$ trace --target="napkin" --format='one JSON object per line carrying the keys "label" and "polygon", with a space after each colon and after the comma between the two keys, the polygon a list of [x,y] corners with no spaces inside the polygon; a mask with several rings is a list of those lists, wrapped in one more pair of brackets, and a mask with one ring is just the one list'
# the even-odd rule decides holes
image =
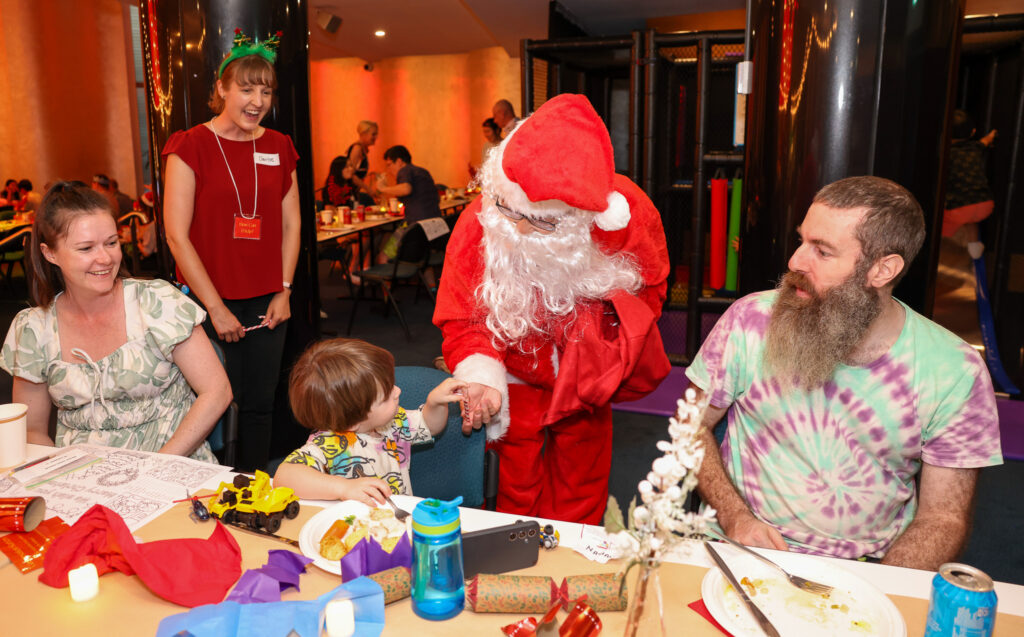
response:
{"label": "napkin", "polygon": [[396,567],[411,567],[412,561],[412,547],[408,534],[404,534],[390,553],[384,550],[380,543],[372,537],[365,538],[357,542],[348,553],[341,558],[340,563],[342,581],[346,582],[361,576],[366,576]]}
{"label": "napkin", "polygon": [[192,607],[221,601],[241,573],[241,556],[238,544],[218,521],[209,539],[174,539],[137,543],[121,517],[115,512],[97,503],[80,517],[76,523],[54,541],[44,556],[44,571],[39,577],[39,581],[56,588],[68,587],[68,571],[90,562],[95,564],[100,575],[116,570],[128,575],[136,574],[150,590],[163,599],[185,606]]}
{"label": "napkin", "polygon": [[701,616],[721,632],[728,637],[733,637],[733,635],[720,625],[714,618],[707,609],[703,599],[699,599],[687,605],[688,607]]}
{"label": "napkin", "polygon": [[267,563],[263,567],[245,571],[225,601],[235,601],[241,603],[274,602],[280,601],[282,592],[291,587],[299,589],[299,577],[313,560],[289,550],[269,550]]}
{"label": "napkin", "polygon": [[378,637],[384,628],[384,604],[382,589],[370,579],[361,577],[344,584],[314,600],[247,604],[230,601],[205,606],[164,618],[158,626],[157,637],[172,637],[185,630],[197,637],[250,637],[254,635],[289,635],[293,632],[300,637],[319,637],[323,610],[327,603],[336,599],[350,599],[354,605],[355,623],[355,637]]}

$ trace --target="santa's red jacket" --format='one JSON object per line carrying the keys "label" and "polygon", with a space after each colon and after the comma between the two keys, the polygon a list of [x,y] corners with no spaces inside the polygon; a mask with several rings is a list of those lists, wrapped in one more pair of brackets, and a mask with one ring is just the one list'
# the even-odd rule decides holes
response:
{"label": "santa's red jacket", "polygon": [[484,258],[483,230],[477,217],[482,203],[479,198],[461,215],[449,242],[433,322],[443,331],[443,356],[457,378],[498,388],[503,398],[501,415],[488,426],[488,439],[499,439],[508,428],[507,372],[522,382],[551,391],[551,402],[543,417],[545,426],[574,413],[587,412],[612,402],[635,400],[656,389],[671,369],[656,325],[665,299],[669,263],[664,231],[659,213],[646,195],[631,180],[616,174],[614,188],[626,198],[630,208],[630,221],[623,230],[605,231],[593,226],[591,237],[604,254],[628,253],[639,267],[644,285],[635,295],[619,291],[604,299],[579,305],[569,329],[555,325],[547,334],[530,336],[519,349],[496,348],[485,322],[487,310],[474,295],[483,278]]}

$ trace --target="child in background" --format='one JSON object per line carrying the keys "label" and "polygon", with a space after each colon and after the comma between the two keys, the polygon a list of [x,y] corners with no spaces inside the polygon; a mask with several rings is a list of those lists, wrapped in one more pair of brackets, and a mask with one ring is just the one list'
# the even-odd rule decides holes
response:
{"label": "child in background", "polygon": [[973,138],[977,132],[971,115],[960,109],[954,111],[945,198],[945,209],[942,225],[942,237],[952,237],[964,226],[962,245],[979,240],[977,223],[990,216],[994,207],[993,195],[988,183],[986,167],[986,156],[996,136],[995,128],[976,142]]}
{"label": "child in background", "polygon": [[385,350],[361,340],[336,338],[315,343],[304,352],[294,366],[289,379],[289,397],[293,413],[300,424],[314,431],[304,445],[287,456],[275,474],[274,485],[291,487],[298,497],[310,499],[357,500],[371,506],[381,503],[392,494],[412,494],[408,470],[411,444],[429,442],[446,427],[449,403],[462,402],[465,383],[450,377],[431,391],[421,409],[407,411],[399,406],[400,389],[394,385],[394,357]]}

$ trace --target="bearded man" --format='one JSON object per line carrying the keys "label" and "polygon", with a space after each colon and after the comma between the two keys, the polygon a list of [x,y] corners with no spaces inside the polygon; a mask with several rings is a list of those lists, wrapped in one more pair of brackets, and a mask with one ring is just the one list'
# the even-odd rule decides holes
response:
{"label": "bearded man", "polygon": [[716,510],[722,531],[748,545],[852,558],[871,557],[889,564],[932,570],[956,557],[967,542],[978,468],[1002,463],[994,390],[983,360],[971,346],[894,298],[891,292],[924,242],[925,228],[921,207],[907,190],[889,180],[856,176],[836,182],[818,191],[799,230],[801,241],[777,290],[752,294],[734,303],[718,322],[686,374],[694,385],[711,395],[702,435],[707,449],[718,448],[711,430],[728,411],[726,437],[719,454],[709,450],[699,474],[699,493]]}
{"label": "bearded man", "polygon": [[634,183],[615,173],[608,130],[584,96],[564,94],[551,99],[520,124],[490,155],[479,176],[483,195],[461,216],[449,241],[434,321],[443,332],[443,355],[455,377],[470,383],[464,430],[486,424],[489,444],[500,455],[498,509],[527,515],[599,524],[606,504],[612,449],[611,401],[634,400],[654,390],[671,369],[656,324],[664,301],[669,263],[660,213]]}

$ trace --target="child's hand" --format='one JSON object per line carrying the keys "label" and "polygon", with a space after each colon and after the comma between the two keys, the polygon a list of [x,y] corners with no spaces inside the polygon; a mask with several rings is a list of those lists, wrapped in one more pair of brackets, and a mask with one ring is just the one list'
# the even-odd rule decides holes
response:
{"label": "child's hand", "polygon": [[363,478],[339,478],[340,485],[339,494],[339,499],[348,500],[355,500],[372,507],[385,503],[387,498],[391,496],[391,490],[387,483],[378,478],[367,477]]}
{"label": "child's hand", "polygon": [[456,402],[463,402],[465,390],[468,388],[468,383],[454,378],[447,378],[430,392],[427,397],[426,402],[426,406],[433,406]]}

